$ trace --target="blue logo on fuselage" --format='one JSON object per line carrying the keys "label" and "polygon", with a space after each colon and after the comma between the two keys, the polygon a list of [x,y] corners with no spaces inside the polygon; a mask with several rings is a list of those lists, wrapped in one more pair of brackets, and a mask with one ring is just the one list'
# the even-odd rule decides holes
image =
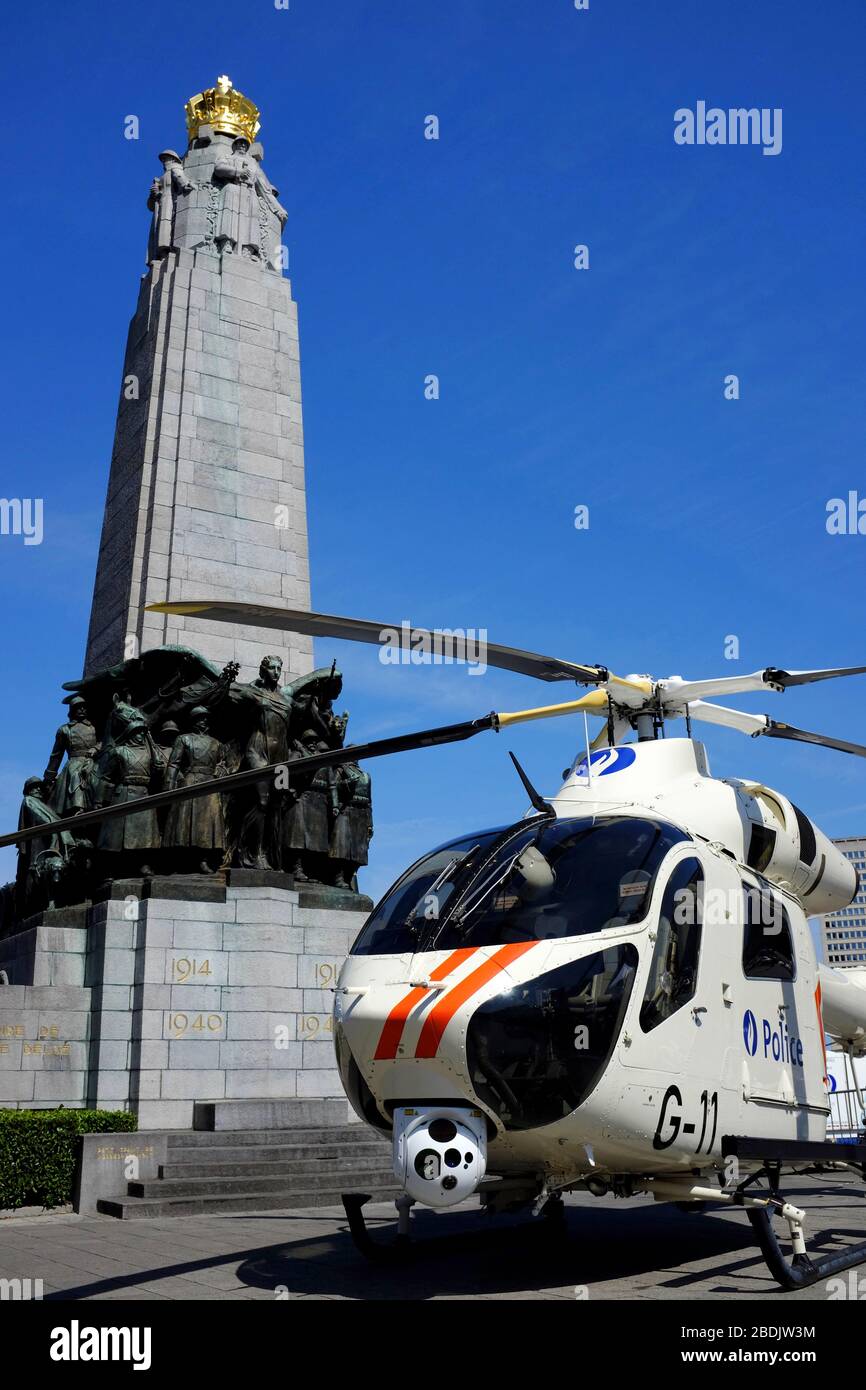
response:
{"label": "blue logo on fuselage", "polygon": [[760,1020],[760,1029],[755,1014],[750,1010],[746,1010],[743,1017],[743,1035],[745,1048],[750,1056],[755,1056],[758,1050],[759,1038],[762,1045],[762,1054],[765,1059],[777,1062],[789,1063],[793,1066],[803,1068],[803,1041],[789,1033],[787,1019],[781,1016],[776,1027],[765,1018]]}
{"label": "blue logo on fuselage", "polygon": [[750,1056],[754,1056],[757,1049],[758,1037],[758,1031],[756,1019],[754,1014],[751,1010],[747,1010],[744,1015],[743,1022],[743,1031],[745,1047]]}
{"label": "blue logo on fuselage", "polygon": [[[589,761],[593,774],[606,775],[622,770],[630,765],[635,761],[636,755],[633,748],[627,747],[601,749],[591,753]],[[575,776],[587,776],[587,760],[585,754],[575,766],[574,771]]]}

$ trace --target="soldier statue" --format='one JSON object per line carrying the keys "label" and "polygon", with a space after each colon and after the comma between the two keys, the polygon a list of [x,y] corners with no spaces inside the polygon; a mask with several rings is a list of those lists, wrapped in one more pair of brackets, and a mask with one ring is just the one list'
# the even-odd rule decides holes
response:
{"label": "soldier statue", "polygon": [[[279,687],[283,661],[275,656],[265,656],[260,665],[258,679],[248,685],[234,682],[227,689],[227,698],[253,719],[253,729],[245,747],[241,768],[255,768],[288,761],[291,750],[289,731],[293,708],[293,700]],[[241,866],[260,869],[280,868],[279,829],[281,805],[279,792],[271,779],[255,785],[252,802],[242,820],[236,854]]]}
{"label": "soldier statue", "polygon": [[[170,807],[163,832],[163,849],[178,852],[178,865],[185,861],[186,871],[214,872],[222,861],[226,842],[223,812],[219,793],[209,794],[177,802]],[[165,787],[169,790],[208,781],[225,773],[224,750],[219,741],[209,733],[209,710],[202,705],[191,710],[191,732],[179,735],[173,745],[166,770]]]}
{"label": "soldier statue", "polygon": [[177,723],[172,719],[167,719],[161,722],[153,735],[167,759],[181,731]]}
{"label": "soldier statue", "polygon": [[332,831],[329,852],[329,858],[333,867],[335,887],[352,889],[358,868],[368,862],[368,846],[373,833],[372,817],[371,778],[357,763],[348,763],[337,769],[338,791],[340,806]]}
{"label": "soldier statue", "polygon": [[[288,857],[299,880],[309,876],[326,883],[328,866],[327,860],[330,830],[340,809],[337,774],[333,768],[324,768],[317,774],[309,793],[296,802],[291,784],[287,796],[289,810],[283,837],[283,858]],[[295,696],[296,713],[293,723],[293,747],[298,756],[342,747],[349,717],[348,711],[337,717],[332,702],[342,692],[342,678],[334,662],[329,673],[313,673],[312,682],[301,677]],[[323,847],[314,811],[313,843],[304,844],[304,822],[308,815],[304,805],[313,798],[316,806],[321,796],[327,816]]]}
{"label": "soldier statue", "polygon": [[[93,760],[99,749],[96,731],[88,716],[86,703],[82,697],[76,696],[69,700],[69,721],[57,729],[51,754],[42,780],[44,796],[60,817],[74,815],[92,806],[92,786]],[[58,773],[65,754],[67,760],[58,779]]]}
{"label": "soldier statue", "polygon": [[[336,665],[307,672],[282,687],[282,661],[274,655],[262,658],[257,678],[248,684],[238,682],[235,662],[220,670],[190,649],[163,645],[67,684],[70,718],[57,731],[44,777],[27,782],[21,826],[45,825],[45,834],[22,846],[15,890],[8,895],[18,903],[61,891],[65,901],[82,901],[101,880],[161,872],[214,873],[222,864],[262,871],[292,871],[299,880],[355,890],[355,871],[366,861],[371,825],[369,778],[354,763],[308,771],[297,760],[343,747],[348,715],[335,713],[334,704],[343,687]],[[164,787],[181,790],[226,777],[241,768],[258,779],[245,788],[185,798],[166,807],[137,809],[135,803]],[[106,817],[93,832],[94,844],[50,830],[58,818],[130,802],[130,815]],[[265,767],[274,767],[275,775],[260,776]]]}
{"label": "soldier statue", "polygon": [[288,217],[287,210],[278,202],[278,189],[270,183],[261,166],[263,158],[263,148],[260,142],[256,141],[251,145],[249,153],[257,167],[257,176],[255,186],[258,196],[260,208],[259,226],[260,232],[260,259],[266,262],[270,269],[281,271],[284,265],[279,258],[282,233]]}
{"label": "soldier statue", "polygon": [[22,842],[18,847],[16,878],[16,897],[19,913],[35,909],[46,894],[40,892],[44,879],[51,888],[56,884],[59,866],[68,861],[75,843],[69,831],[53,832],[50,827],[59,817],[56,811],[48,804],[42,779],[31,776],[24,784],[18,823],[18,830],[28,829],[35,826],[45,826],[45,834]]}
{"label": "soldier statue", "polygon": [[[284,793],[284,815],[282,829],[282,865],[294,875],[296,882],[326,882],[331,821],[336,812],[334,797],[335,787],[330,768],[323,768],[313,773],[301,774],[297,781],[292,779],[291,760],[288,764],[289,787]],[[298,744],[292,755],[293,759],[311,753],[328,751],[328,743],[322,738],[309,747]]]}
{"label": "soldier statue", "polygon": [[[160,789],[164,764],[160,750],[149,734],[145,719],[127,703],[115,705],[113,716],[116,722],[113,742],[101,767],[101,777],[97,792],[99,806],[106,806],[138,800]],[[121,877],[128,873],[138,873],[148,878],[152,873],[150,861],[160,842],[157,812],[151,808],[140,812],[107,819],[100,824],[97,847],[111,878]]]}
{"label": "soldier statue", "polygon": [[169,150],[160,153],[158,157],[163,165],[163,174],[152,181],[147,204],[153,215],[149,240],[147,259],[149,264],[165,256],[172,247],[175,207],[175,200],[178,195],[190,193],[196,185],[186,176],[181,158],[175,151]]}
{"label": "soldier statue", "polygon": [[213,181],[223,187],[223,198],[219,230],[216,240],[220,252],[267,263],[274,269],[273,243],[279,244],[280,233],[288,214],[276,199],[277,190],[270,183],[260,166],[261,146],[251,148],[248,141],[240,136],[231,142],[231,148],[220,149],[213,167]]}

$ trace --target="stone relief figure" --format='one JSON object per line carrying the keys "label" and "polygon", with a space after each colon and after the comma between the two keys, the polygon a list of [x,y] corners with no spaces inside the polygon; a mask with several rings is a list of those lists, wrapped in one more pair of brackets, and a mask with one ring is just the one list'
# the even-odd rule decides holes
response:
{"label": "stone relief figure", "polygon": [[358,868],[368,862],[368,846],[373,833],[371,790],[371,777],[356,763],[347,763],[337,769],[337,786],[340,806],[335,819],[330,841],[329,856],[334,874],[334,886],[342,888],[351,888]]}
{"label": "stone relief figure", "polygon": [[147,254],[148,264],[163,257],[172,248],[176,198],[192,191],[196,185],[186,175],[181,158],[175,151],[169,150],[160,153],[158,157],[163,165],[163,174],[153,180],[146,204],[153,214]]}
{"label": "stone relief figure", "polygon": [[262,229],[262,240],[260,244],[261,259],[273,270],[282,271],[283,265],[279,258],[282,233],[288,218],[287,210],[278,202],[278,189],[270,183],[261,166],[264,155],[262,146],[257,140],[250,148],[250,154],[258,166],[258,176],[256,186],[260,208],[260,225]]}
{"label": "stone relief figure", "polygon": [[[226,843],[224,817],[219,793],[211,794],[178,802],[169,808],[162,836],[163,850],[179,851],[179,859],[185,860],[189,871],[214,872],[222,861]],[[191,732],[179,735],[174,742],[166,769],[165,786],[167,790],[211,780],[225,773],[223,745],[209,733],[209,710],[203,706],[197,706],[190,712]]]}
{"label": "stone relief figure", "polygon": [[282,271],[281,238],[288,214],[278,200],[278,191],[262,169],[263,149],[256,137],[260,127],[258,108],[223,75],[218,78],[215,86],[193,96],[186,104],[188,146],[183,158],[173,149],[160,152],[163,173],[151,182],[147,205],[152,214],[147,253],[147,265],[156,267],[174,249],[200,250],[204,255],[237,256],[278,273]]}
{"label": "stone relief figure", "polygon": [[[93,760],[100,748],[95,728],[89,719],[85,700],[78,695],[69,699],[69,721],[57,729],[51,754],[42,779],[45,798],[60,816],[71,816],[92,806],[92,786]],[[58,778],[58,772],[65,755],[67,760]]]}
{"label": "stone relief figure", "polygon": [[274,264],[274,243],[279,244],[280,233],[288,214],[277,201],[276,192],[260,167],[261,147],[258,158],[253,156],[249,142],[241,137],[231,142],[230,150],[222,148],[218,153],[213,168],[213,181],[223,187],[221,216],[216,241],[222,254],[236,254],[248,259]]}

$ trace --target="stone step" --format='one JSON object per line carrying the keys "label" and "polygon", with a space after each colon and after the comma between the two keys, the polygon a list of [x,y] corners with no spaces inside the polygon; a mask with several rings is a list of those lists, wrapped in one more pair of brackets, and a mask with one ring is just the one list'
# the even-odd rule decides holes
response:
{"label": "stone step", "polygon": [[387,1146],[374,1143],[366,1145],[328,1146],[322,1149],[312,1146],[297,1146],[293,1149],[253,1149],[248,1152],[228,1149],[226,1158],[220,1150],[198,1161],[171,1163],[159,1166],[159,1178],[166,1180],[176,1178],[205,1178],[248,1173],[250,1176],[311,1171],[324,1162],[340,1168],[362,1164],[368,1167],[389,1162],[390,1152]]}
{"label": "stone step", "polygon": [[[330,1143],[350,1144],[368,1142],[377,1132],[364,1124],[340,1126],[293,1127],[280,1130],[253,1130],[246,1132],[197,1132],[180,1131],[169,1134],[167,1140],[168,1149],[173,1152],[188,1151],[202,1152],[222,1148],[254,1146],[262,1147],[266,1146],[281,1147],[297,1143],[305,1144]],[[382,1135],[383,1142],[390,1142],[389,1136]]]}
{"label": "stone step", "polygon": [[258,1099],[196,1102],[193,1112],[193,1130],[217,1132],[229,1130],[244,1131],[281,1129],[297,1126],[347,1125],[350,1109],[346,1099],[293,1098],[289,1099]]}
{"label": "stone step", "polygon": [[251,1177],[244,1172],[232,1177],[181,1178],[135,1181],[128,1184],[128,1196],[149,1199],[168,1199],[173,1197],[214,1196],[229,1196],[239,1193],[257,1193],[312,1191],[324,1188],[331,1190],[364,1190],[371,1184],[381,1186],[388,1181],[389,1171],[384,1164],[375,1168],[358,1169],[357,1165],[347,1164],[342,1172],[335,1165],[330,1164],[318,1172],[314,1170],[301,1173],[266,1177]]}
{"label": "stone step", "polygon": [[231,1196],[215,1195],[202,1195],[164,1199],[131,1197],[99,1200],[97,1205],[100,1213],[120,1219],[129,1220],[245,1211],[250,1212],[281,1209],[298,1210],[329,1206],[341,1207],[341,1193],[362,1191],[370,1196],[371,1200],[381,1202],[395,1201],[400,1192],[392,1178],[387,1185],[361,1185],[353,1181],[330,1189],[257,1193],[241,1192]]}

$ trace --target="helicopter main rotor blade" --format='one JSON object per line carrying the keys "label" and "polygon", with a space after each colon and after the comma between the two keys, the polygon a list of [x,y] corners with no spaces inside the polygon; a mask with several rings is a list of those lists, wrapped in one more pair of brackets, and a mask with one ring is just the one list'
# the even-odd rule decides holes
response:
{"label": "helicopter main rotor blade", "polygon": [[688,702],[685,708],[692,719],[730,728],[751,736],[757,736],[764,732],[769,721],[768,716],[741,711],[724,706],[717,705],[701,700],[693,700]]}
{"label": "helicopter main rotor blade", "polygon": [[677,707],[707,696],[725,696],[761,690],[781,691],[790,687],[833,678],[862,674],[866,674],[866,667],[835,668],[822,670],[789,671],[773,667],[747,674],[697,681],[684,681],[676,676],[658,683],[659,696],[663,708]]}
{"label": "helicopter main rotor blade", "polygon": [[476,719],[313,754],[252,769],[245,769],[222,777],[81,813],[74,816],[29,827],[0,837],[0,847],[20,844],[34,838],[47,838],[65,831],[80,831],[108,820],[147,810],[158,810],[179,801],[215,793],[226,794],[275,778],[279,773],[291,785],[298,774],[309,774],[328,767],[466,740],[482,732],[548,717],[557,717],[577,712],[583,708],[597,713],[593,700],[606,707],[606,696],[594,691],[581,699],[563,704],[512,712],[493,712]]}
{"label": "helicopter main rotor blade", "polygon": [[246,769],[192,785],[156,793],[133,801],[119,803],[0,836],[0,847],[21,843],[32,838],[49,837],[61,831],[77,830],[143,810],[157,810],[182,800],[215,793],[229,793],[275,778],[278,772],[285,776],[290,786],[297,773],[308,774],[323,768],[467,739],[489,729],[498,730],[498,715],[492,712],[478,719],[308,755],[258,768]]}
{"label": "helicopter main rotor blade", "polygon": [[693,701],[688,704],[689,715],[695,719],[735,729],[754,737],[765,736],[807,743],[848,753],[857,756],[866,757],[866,746],[799,729],[765,715],[753,714],[707,703],[703,701]]}
{"label": "helicopter main rotor blade", "polygon": [[516,724],[547,718],[563,716],[581,712],[602,715],[606,715],[608,704],[607,697],[603,691],[592,691],[577,700],[560,704],[510,712],[500,712],[497,717],[499,727],[503,728]]}
{"label": "helicopter main rotor blade", "polygon": [[819,734],[799,729],[784,723],[770,720],[767,727],[763,732],[766,736],[803,742],[844,752],[861,757],[866,757],[866,746],[832,738]]}
{"label": "helicopter main rotor blade", "polygon": [[[441,653],[444,660],[478,661],[478,643],[459,630],[430,630],[405,624],[389,624],[286,608],[223,600],[188,600],[190,601],[149,604],[146,611],[203,618],[313,636],[364,642],[380,646]],[[593,685],[603,683],[610,675],[605,667],[572,663],[559,658],[485,642],[482,654],[487,665],[551,682],[566,680]]]}
{"label": "helicopter main rotor blade", "polygon": [[797,671],[790,671],[773,668],[769,668],[766,673],[769,683],[779,685],[786,689],[790,687],[806,684],[833,678],[842,677],[866,673],[866,666],[855,667]]}

